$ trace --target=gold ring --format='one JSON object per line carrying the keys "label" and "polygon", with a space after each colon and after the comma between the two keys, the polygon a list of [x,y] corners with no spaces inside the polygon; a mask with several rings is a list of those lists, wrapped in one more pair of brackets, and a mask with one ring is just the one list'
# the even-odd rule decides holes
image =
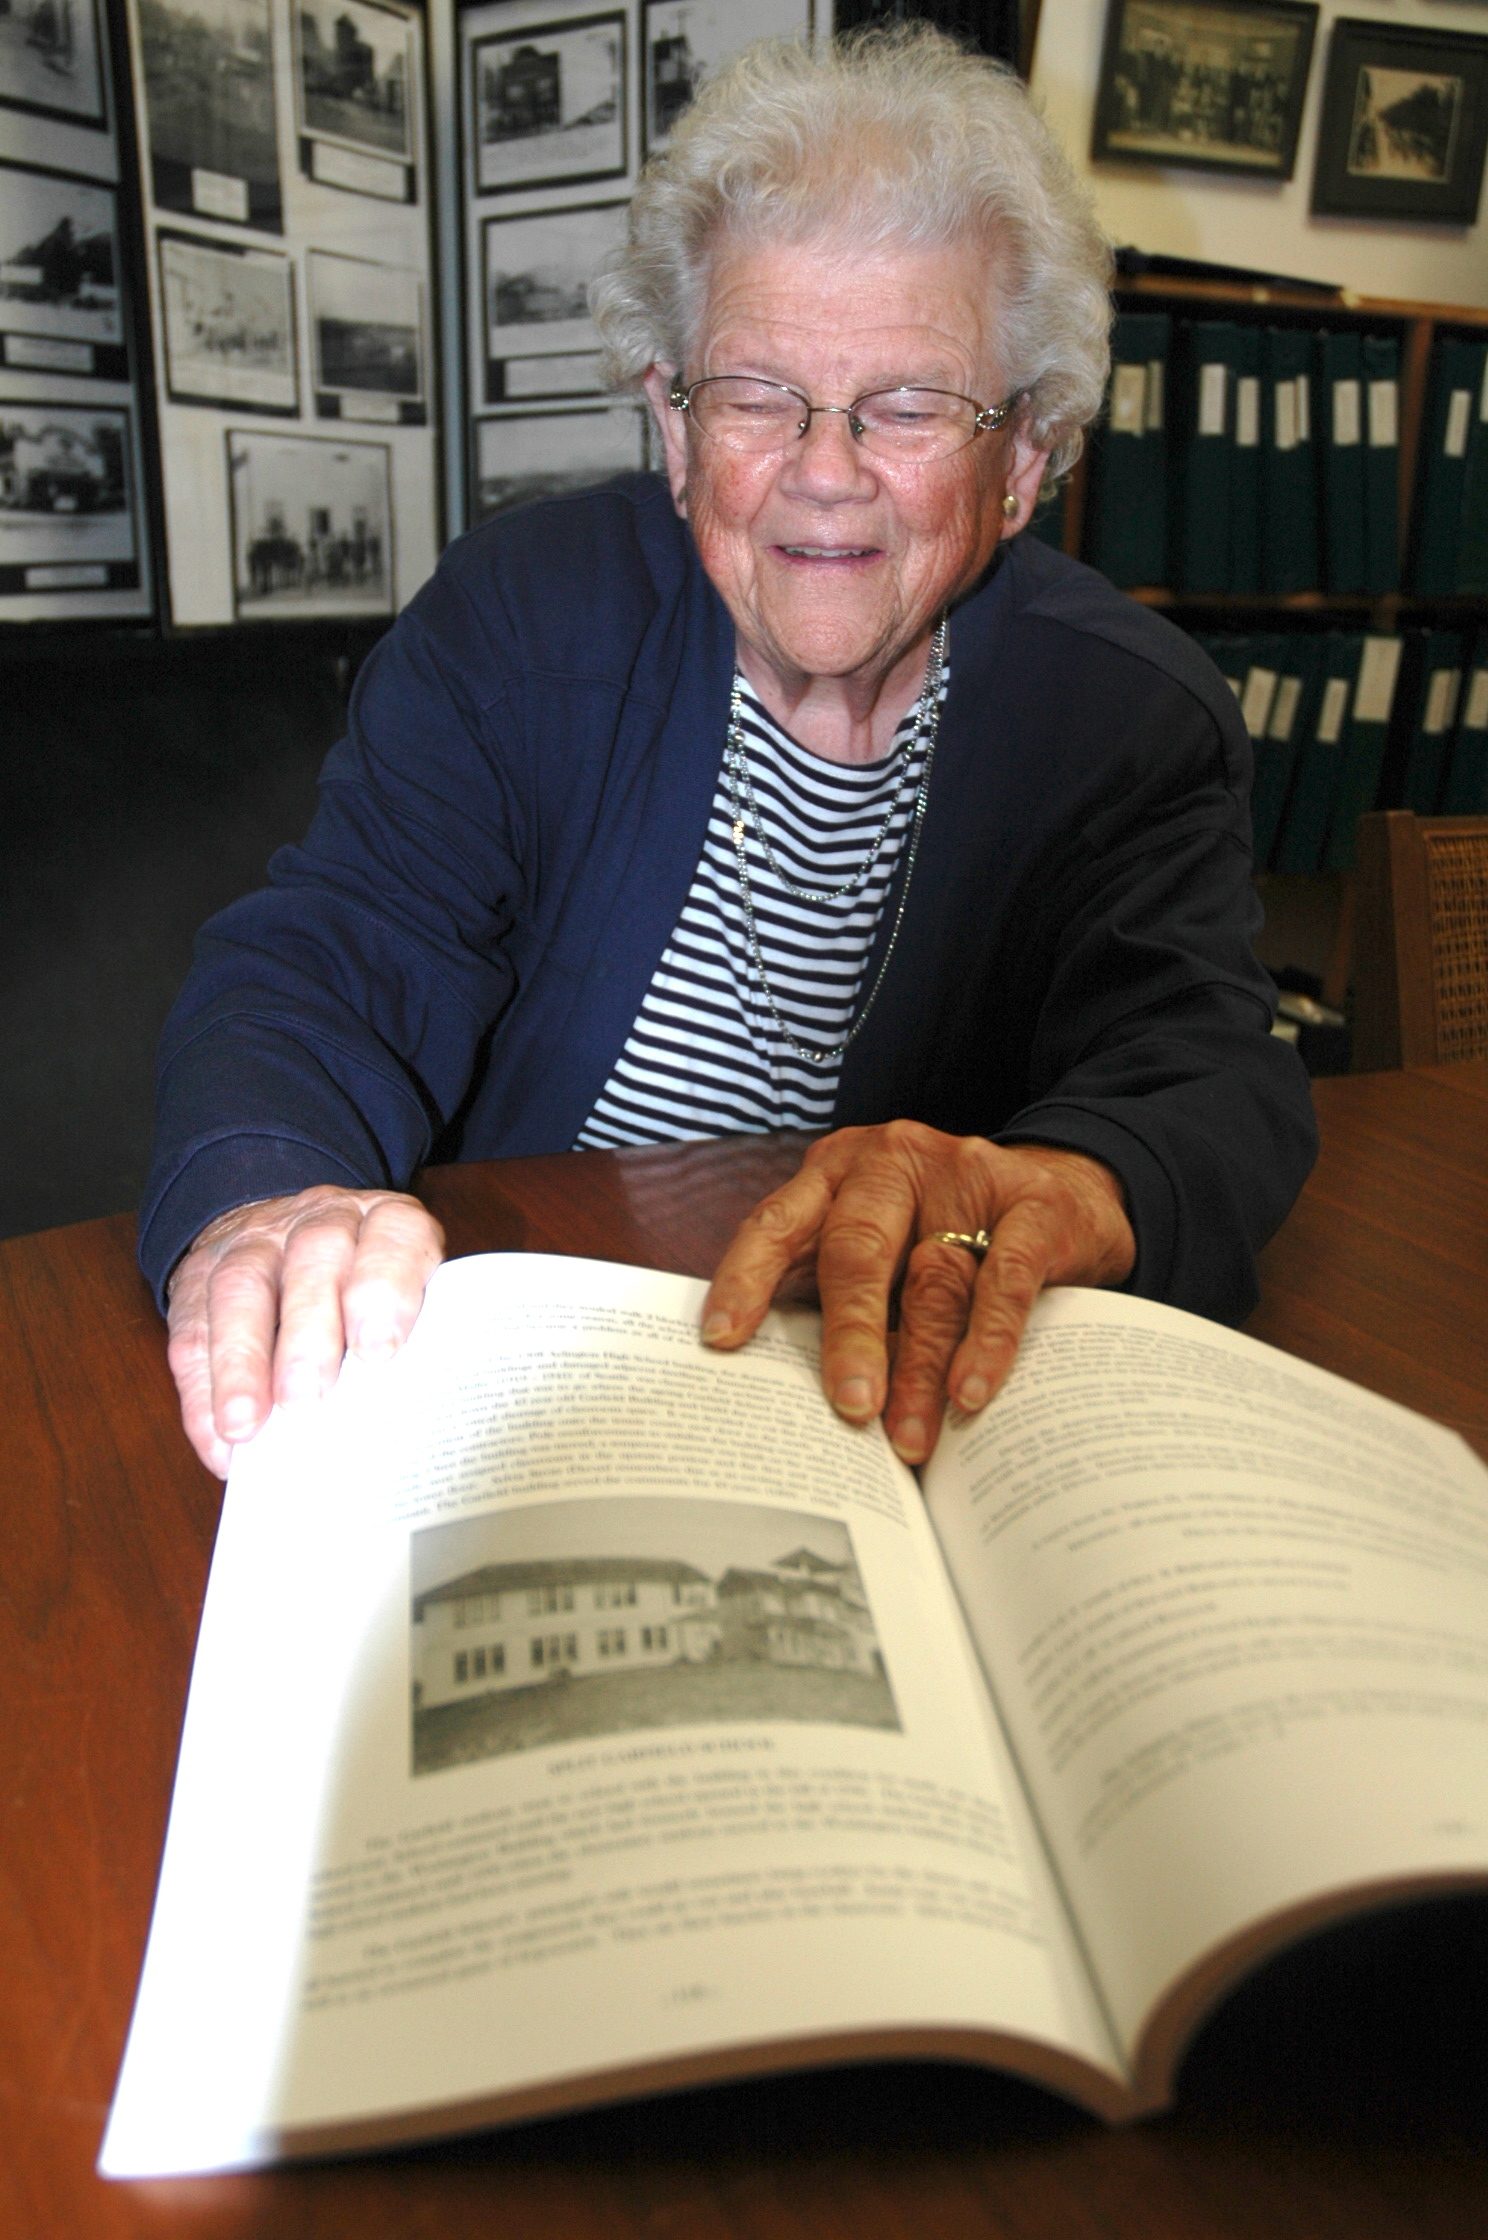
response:
{"label": "gold ring", "polygon": [[963,1247],[969,1250],[980,1260],[990,1248],[992,1241],[990,1233],[984,1228],[972,1233],[945,1231],[929,1232],[926,1241],[936,1241]]}

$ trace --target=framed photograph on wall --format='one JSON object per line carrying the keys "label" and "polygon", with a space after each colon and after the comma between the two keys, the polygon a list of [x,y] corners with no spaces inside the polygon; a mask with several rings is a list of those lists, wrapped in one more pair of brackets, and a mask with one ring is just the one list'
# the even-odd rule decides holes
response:
{"label": "framed photograph on wall", "polygon": [[102,35],[102,0],[10,0],[0,8],[0,104],[77,125],[106,129],[104,41]]}
{"label": "framed photograph on wall", "polygon": [[423,425],[427,414],[425,383],[421,280],[416,271],[313,249],[307,258],[316,412],[321,417]]}
{"label": "framed photograph on wall", "polygon": [[118,196],[112,184],[0,161],[0,367],[17,371],[66,374],[120,382],[128,380],[128,355],[119,285]]}
{"label": "framed photograph on wall", "polygon": [[230,430],[227,435],[235,613],[240,621],[306,619],[392,612],[393,568],[389,445],[347,441],[260,430]]}
{"label": "framed photograph on wall", "polygon": [[643,158],[664,147],[673,122],[688,104],[699,81],[747,43],[761,37],[788,37],[810,33],[815,12],[810,0],[753,0],[746,9],[733,0],[643,0],[641,37]]}
{"label": "framed photograph on wall", "polygon": [[627,470],[640,471],[647,465],[646,412],[630,402],[548,411],[512,411],[484,416],[473,423],[472,516],[476,522],[531,500],[585,487]]}
{"label": "framed photograph on wall", "polygon": [[1315,214],[1473,224],[1479,206],[1488,133],[1488,38],[1432,28],[1415,28],[1361,18],[1335,21],[1330,42],[1311,207]]}
{"label": "framed photograph on wall", "polygon": [[1109,0],[1092,144],[1092,160],[1191,166],[1285,180],[1293,173],[1301,114],[1319,11],[1311,0]]}
{"label": "framed photograph on wall", "polygon": [[136,66],[143,79],[150,189],[156,210],[277,232],[283,231],[271,0],[135,0]]}
{"label": "framed photograph on wall", "polygon": [[474,42],[470,62],[472,189],[477,194],[527,190],[623,176],[628,168],[626,17],[618,12],[557,20]]}
{"label": "framed photograph on wall", "polygon": [[141,582],[140,531],[131,466],[133,446],[128,414],[123,408],[66,406],[0,396],[0,599],[35,592],[54,597],[139,588]]}
{"label": "framed photograph on wall", "polygon": [[293,416],[299,409],[293,267],[289,257],[228,242],[202,239],[162,229],[156,235],[167,395],[173,402]]}
{"label": "framed photograph on wall", "polygon": [[292,12],[295,42],[295,99],[301,170],[319,183],[393,200],[415,200],[415,117],[418,94],[415,22],[406,12],[374,0],[296,0]]}
{"label": "framed photograph on wall", "polygon": [[483,289],[487,402],[498,401],[504,391],[503,360],[513,357],[594,353],[598,339],[587,306],[587,286],[600,260],[623,236],[627,205],[616,202],[486,221],[483,227]]}

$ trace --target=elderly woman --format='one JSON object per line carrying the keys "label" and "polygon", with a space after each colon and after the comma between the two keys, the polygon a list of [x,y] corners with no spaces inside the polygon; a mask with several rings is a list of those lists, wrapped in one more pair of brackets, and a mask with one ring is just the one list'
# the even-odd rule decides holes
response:
{"label": "elderly woman", "polygon": [[593,291],[615,378],[646,394],[666,471],[524,508],[459,541],[366,666],[307,842],[275,859],[271,885],[210,925],[164,1042],[158,1155],[142,1222],[142,1263],[170,1302],[171,1356],[191,1440],[215,1470],[279,1399],[323,1390],[347,1347],[376,1356],[407,1334],[442,1239],[406,1186],[421,1162],[799,1126],[826,1130],[796,1177],[746,1221],[710,1287],[703,1336],[722,1346],[746,1341],[782,1282],[814,1276],[824,1307],[823,1381],[842,1415],[884,1421],[906,1459],[929,1453],[946,1404],[977,1410],[1005,1377],[1033,1298],[1047,1282],[1125,1284],[1211,1314],[1237,1316],[1254,1298],[1253,1252],[1286,1211],[1312,1152],[1306,1083],[1270,1029],[1269,985],[1248,951],[1247,744],[1228,689],[1187,639],[1025,534],[1042,482],[1074,459],[1106,375],[1107,255],[1064,163],[1011,75],[923,28],[823,47],[756,46],[706,87],[635,195],[628,243]]}

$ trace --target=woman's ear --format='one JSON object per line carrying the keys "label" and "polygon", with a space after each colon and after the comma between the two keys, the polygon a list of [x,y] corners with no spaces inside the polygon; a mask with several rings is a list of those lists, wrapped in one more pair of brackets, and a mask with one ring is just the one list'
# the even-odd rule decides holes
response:
{"label": "woman's ear", "polygon": [[1015,430],[1012,434],[1004,479],[1001,538],[1005,539],[1017,534],[1030,521],[1049,458],[1049,451],[1035,447],[1027,437]]}
{"label": "woman's ear", "polygon": [[686,516],[687,441],[684,415],[668,402],[676,369],[656,362],[643,376],[643,385],[662,447],[664,465],[677,513]]}

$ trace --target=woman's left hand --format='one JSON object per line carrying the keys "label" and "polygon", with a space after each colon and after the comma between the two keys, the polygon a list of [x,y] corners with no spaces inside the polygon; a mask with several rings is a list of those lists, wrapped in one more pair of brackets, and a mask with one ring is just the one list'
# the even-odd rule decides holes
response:
{"label": "woman's left hand", "polygon": [[[857,1423],[882,1414],[891,1440],[904,1461],[918,1466],[933,1451],[946,1403],[969,1415],[981,1409],[1007,1379],[1033,1302],[1046,1284],[1119,1284],[1135,1262],[1135,1243],[1120,1184],[1112,1170],[1085,1154],[1036,1145],[999,1146],[983,1138],[951,1136],[913,1121],[841,1130],[814,1143],[794,1179],[765,1198],[742,1223],[718,1267],[704,1305],[703,1336],[712,1345],[732,1349],[751,1338],[784,1281],[813,1272],[823,1312],[822,1378],[836,1412]],[[980,1230],[992,1239],[983,1257],[935,1232],[975,1235]],[[900,1310],[891,1366],[890,1308],[897,1286]]]}

